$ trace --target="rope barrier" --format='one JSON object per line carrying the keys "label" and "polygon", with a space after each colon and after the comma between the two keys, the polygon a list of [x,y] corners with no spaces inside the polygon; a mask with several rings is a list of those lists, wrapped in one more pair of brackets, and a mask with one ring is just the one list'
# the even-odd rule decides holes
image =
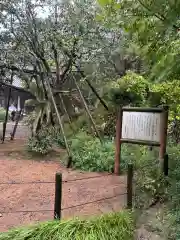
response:
{"label": "rope barrier", "polygon": [[[74,208],[83,206],[98,202],[105,201],[103,200],[108,200],[116,197],[125,195],[128,193],[120,193],[122,194],[118,194],[110,197],[103,198],[88,202],[80,204],[75,205],[68,207],[63,208],[60,210],[66,210]],[[11,211],[0,211],[0,214],[8,214],[23,213],[31,213],[46,212],[52,212],[55,210],[48,210],[44,209],[46,210],[27,210]]]}
{"label": "rope barrier", "polygon": [[[0,185],[19,185],[23,184],[21,185],[28,184],[55,184],[55,181],[39,181],[23,182],[18,182],[13,181],[9,182],[0,182]],[[67,183],[77,181],[92,179],[104,177],[110,176],[113,174],[105,174],[107,175],[95,176],[94,176],[86,178],[81,178],[75,179],[65,180],[61,182],[63,183]]]}

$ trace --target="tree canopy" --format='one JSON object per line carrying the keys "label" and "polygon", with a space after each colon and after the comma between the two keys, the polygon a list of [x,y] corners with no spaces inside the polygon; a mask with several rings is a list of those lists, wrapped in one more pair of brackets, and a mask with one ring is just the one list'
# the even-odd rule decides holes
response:
{"label": "tree canopy", "polygon": [[98,0],[99,4],[103,7],[102,15],[109,15],[109,22],[111,18],[118,19],[119,26],[128,36],[130,46],[138,56],[141,56],[146,64],[146,71],[150,76],[154,80],[162,81],[179,77],[179,44],[180,24],[179,20],[180,6],[180,1],[167,1],[161,0],[157,1],[151,0],[125,0],[121,1],[109,0]]}
{"label": "tree canopy", "polygon": [[[12,78],[19,78],[24,87],[33,93],[36,100],[28,102],[36,107],[36,132],[40,123],[55,124],[62,114],[68,115],[69,123],[74,114],[81,114],[81,110],[85,108],[89,117],[95,127],[91,113],[101,103],[106,110],[112,109],[114,104],[121,102],[130,104],[157,105],[165,103],[172,105],[173,111],[179,114],[179,104],[178,87],[173,87],[179,78],[179,31],[180,27],[179,18],[179,1],[173,1],[121,0],[123,1],[109,0],[41,0],[37,1],[27,0],[18,1],[14,0],[10,2],[2,0],[0,20],[1,28],[0,48],[1,46],[0,59],[1,80],[5,82],[11,82]],[[159,93],[161,98],[155,103],[149,101],[149,92]],[[171,97],[166,93],[171,87]],[[56,118],[58,111],[60,115]]]}

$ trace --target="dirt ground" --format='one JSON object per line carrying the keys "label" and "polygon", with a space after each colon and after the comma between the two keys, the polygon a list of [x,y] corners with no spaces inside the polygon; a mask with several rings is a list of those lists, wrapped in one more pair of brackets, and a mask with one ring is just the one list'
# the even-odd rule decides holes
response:
{"label": "dirt ground", "polygon": [[[15,136],[17,137],[15,138],[22,139],[26,139],[29,135],[29,131],[28,127],[21,122],[18,125]],[[10,139],[10,133],[12,133],[14,128],[15,122],[11,122],[11,121],[7,123],[6,128],[6,138]],[[3,129],[3,124],[4,123],[0,122],[0,135],[2,135]]]}
{"label": "dirt ground", "polygon": [[[68,170],[59,163],[59,156],[54,157],[54,159],[50,161],[45,160],[43,161],[32,161],[19,153],[24,149],[24,144],[23,140],[16,140],[13,142],[5,142],[5,144],[0,145],[0,200],[0,231],[5,231],[10,228],[40,221],[52,220],[53,218],[54,201],[55,173],[57,172],[61,172],[63,177],[62,204],[62,208],[66,210],[62,210],[62,218],[66,218],[78,216],[89,216],[122,209],[125,204],[126,195],[120,196],[119,194],[126,192],[126,182],[125,177],[121,176],[108,175],[107,173],[86,173],[70,170]],[[33,182],[42,181],[51,182],[53,183],[47,183],[9,184],[4,184],[2,183],[25,182]],[[104,198],[109,198],[109,199],[93,202]],[[26,211],[41,211],[39,212],[24,212]],[[81,206],[75,207],[72,206],[85,204]],[[87,178],[83,180],[77,180],[81,178]],[[88,204],[84,203],[92,202]]]}

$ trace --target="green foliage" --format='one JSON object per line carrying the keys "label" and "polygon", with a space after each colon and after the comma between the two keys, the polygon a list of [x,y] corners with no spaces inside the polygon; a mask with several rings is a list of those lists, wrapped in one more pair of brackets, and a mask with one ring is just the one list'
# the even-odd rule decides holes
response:
{"label": "green foliage", "polygon": [[146,80],[141,76],[135,73],[131,72],[127,72],[127,74],[123,77],[111,83],[109,93],[109,100],[114,104],[119,106],[120,105],[126,105],[130,104],[135,105],[140,105],[144,104],[147,97],[147,92],[149,88],[147,80]]}
{"label": "green foliage", "polygon": [[116,213],[106,214],[99,217],[83,220],[78,219],[65,221],[56,221],[43,223],[27,228],[18,229],[12,230],[6,233],[0,233],[0,240],[26,240],[24,239],[33,240],[47,240],[51,239],[56,240],[86,240],[129,240],[133,239],[134,229],[134,224],[132,214],[126,211],[121,211],[120,213]]}
{"label": "green foliage", "polygon": [[179,200],[180,196],[180,177],[179,173],[180,169],[180,146],[178,145],[170,144],[167,149],[169,157],[169,177],[164,178],[161,171],[161,167],[159,162],[157,159],[158,153],[155,149],[150,153],[146,152],[148,151],[141,152],[142,156],[138,162],[136,169],[134,190],[135,194],[135,206],[142,209],[147,208],[153,204],[159,203],[160,202],[165,204],[166,208],[163,214],[163,225],[170,226],[167,232],[168,236],[167,239],[179,239],[180,235],[180,230],[179,232],[180,224],[180,210],[180,204]]}
{"label": "green foliage", "polygon": [[180,173],[179,175],[180,169],[180,153],[179,155],[180,150],[180,146],[178,145],[174,146],[171,145],[168,150],[169,156],[169,165],[170,172],[169,177],[168,196],[169,197],[168,206],[171,217],[172,218],[168,220],[171,220],[173,222],[172,226],[174,231],[173,231],[172,235],[175,237],[171,239],[180,239],[180,200],[179,202],[180,196]]}
{"label": "green foliage", "polygon": [[3,122],[4,121],[6,112],[4,108],[0,108],[0,122]]}
{"label": "green foliage", "polygon": [[[180,24],[178,16],[179,16],[179,1],[168,1],[158,0],[160,1],[152,0],[135,0],[124,0],[120,1],[120,6],[116,10],[114,7],[119,1],[106,1],[107,4],[101,4],[103,9],[102,12],[102,18],[106,24],[108,20],[114,23],[111,27],[119,26],[119,29],[123,29],[128,39],[129,49],[143,59],[146,66],[146,74],[148,73],[152,79],[162,81],[170,79],[174,79],[178,77],[180,72],[178,67],[180,62],[179,53],[179,30]],[[115,24],[113,19],[116,19]]]}
{"label": "green foliage", "polygon": [[[27,149],[32,152],[38,154],[40,154],[44,155],[48,153],[52,150],[52,146],[55,145],[62,148],[65,148],[65,144],[64,139],[61,132],[60,127],[56,126],[52,127],[54,126],[49,127],[43,126],[41,130],[34,136],[29,138],[27,146]],[[66,137],[70,139],[73,135],[74,134],[72,130],[68,124],[66,125],[64,125],[64,126]]]}
{"label": "green foliage", "polygon": [[162,172],[162,168],[158,159],[154,155],[154,153],[146,152],[146,154],[142,155],[141,159],[141,163],[137,168],[137,170],[135,176],[135,206],[139,208],[147,208],[157,202],[164,202],[167,198],[167,182]]}
{"label": "green foliage", "polygon": [[[159,104],[166,104],[170,106],[171,111],[173,111],[177,113],[180,109],[180,81],[178,80],[175,80],[171,81],[165,81],[167,82],[153,84],[151,87],[152,92],[159,93],[160,97],[160,101]],[[175,117],[174,115],[173,118]]]}
{"label": "green foliage", "polygon": [[51,140],[52,144],[54,144],[60,147],[65,148],[65,147],[64,139],[61,132],[60,127],[56,127],[56,126],[54,127],[49,127],[46,132],[46,136],[50,136],[48,138],[52,139]]}
{"label": "green foliage", "polygon": [[32,132],[33,132],[32,127],[33,129],[33,122],[34,122],[36,117],[36,113],[33,111],[27,115],[23,118],[23,123],[28,126],[31,131]]}
{"label": "green foliage", "polygon": [[86,133],[81,132],[73,138],[71,140],[71,147],[73,159],[73,167],[85,171],[97,171],[102,172],[106,171],[108,172],[112,172],[114,164],[114,153],[115,155],[114,143],[111,141],[104,142],[103,146],[98,139],[86,134]]}
{"label": "green foliage", "polygon": [[[42,125],[49,125],[51,122],[51,117],[53,112],[52,110],[52,106],[51,101],[47,100],[45,97],[45,95],[42,84],[41,84],[38,86],[33,82],[32,81],[29,87],[29,91],[36,97],[36,99],[32,99],[26,100],[25,105],[26,106],[34,107],[34,111],[32,112],[30,117],[27,120],[27,122],[30,126],[30,128],[33,134],[36,135],[36,133],[40,130]],[[49,98],[47,99],[50,99],[50,95]]]}
{"label": "green foliage", "polygon": [[112,104],[110,105],[109,103],[108,109],[109,107],[109,111],[107,111],[104,107],[100,105],[94,110],[92,114],[100,133],[103,134],[101,135],[107,137],[111,138],[115,136],[116,117],[116,110]]}
{"label": "green foliage", "polygon": [[48,132],[44,130],[39,132],[34,136],[28,139],[27,148],[28,151],[33,153],[36,154],[44,155],[48,153],[52,150],[52,141],[51,136],[46,133]]}
{"label": "green foliage", "polygon": [[[70,143],[71,141],[71,147],[73,158],[73,167],[85,171],[92,171],[101,172],[105,171],[109,172],[113,172],[114,167],[115,149],[115,145],[114,140],[110,140],[109,138],[105,138],[103,144],[100,143],[99,139],[90,135],[85,132],[81,132],[71,138]],[[120,167],[122,172],[127,170],[127,164],[130,162],[136,163],[137,166],[141,165],[141,161],[144,161],[143,156],[147,154],[146,148],[128,144],[130,145],[123,145],[121,155],[121,163]]]}
{"label": "green foliage", "polygon": [[169,133],[173,140],[177,143],[178,143],[180,139],[179,135],[180,131],[180,81],[178,80],[175,80],[171,81],[167,81],[163,83],[159,83],[153,84],[151,86],[151,90],[153,93],[149,101],[151,105],[161,105],[165,104],[169,106]]}
{"label": "green foliage", "polygon": [[80,131],[81,130],[86,130],[90,129],[91,124],[89,119],[88,118],[87,114],[85,113],[81,114],[83,115],[78,116],[78,118],[77,119],[73,121],[72,127],[74,131],[74,133],[76,133]]}

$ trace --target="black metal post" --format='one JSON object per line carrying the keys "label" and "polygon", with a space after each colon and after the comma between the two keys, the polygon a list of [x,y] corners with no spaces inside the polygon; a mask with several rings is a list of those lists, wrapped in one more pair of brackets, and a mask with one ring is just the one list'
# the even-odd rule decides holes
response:
{"label": "black metal post", "polygon": [[132,209],[133,203],[133,190],[132,192],[133,188],[132,186],[133,184],[133,164],[131,163],[132,164],[128,164],[128,168],[127,181],[127,208]]}
{"label": "black metal post", "polygon": [[14,138],[18,125],[19,122],[21,117],[22,110],[20,110],[17,117],[13,130],[11,134],[11,140],[14,140]]}
{"label": "black metal post", "polygon": [[164,157],[163,167],[163,171],[165,176],[168,176],[169,164],[169,158],[168,154],[165,154]]}
{"label": "black metal post", "polygon": [[9,88],[8,95],[8,99],[6,109],[6,113],[3,125],[3,130],[2,143],[4,143],[6,131],[6,129],[8,118],[9,109],[11,94],[11,88]]}
{"label": "black metal post", "polygon": [[60,173],[56,173],[55,182],[55,196],[54,211],[54,219],[58,220],[56,219],[59,219],[60,221],[61,217],[61,210],[62,194],[62,174]]}
{"label": "black metal post", "polygon": [[69,156],[68,159],[67,168],[70,168],[72,164],[72,156]]}

